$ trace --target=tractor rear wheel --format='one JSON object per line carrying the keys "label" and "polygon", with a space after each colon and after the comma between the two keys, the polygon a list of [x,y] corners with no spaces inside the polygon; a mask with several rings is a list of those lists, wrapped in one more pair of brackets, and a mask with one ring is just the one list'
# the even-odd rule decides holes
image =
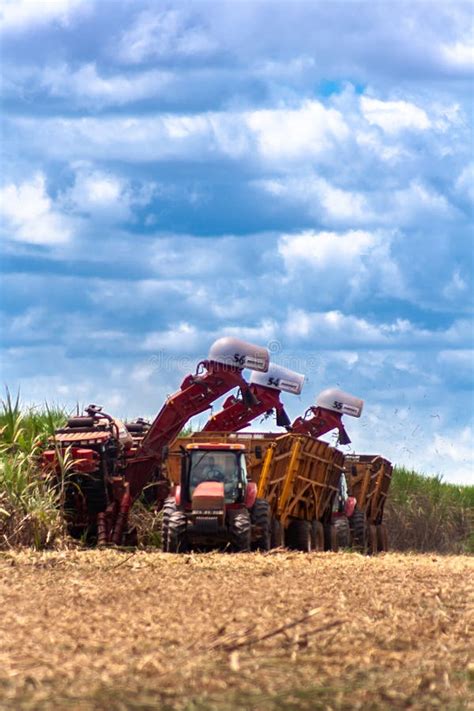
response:
{"label": "tractor rear wheel", "polygon": [[249,512],[247,509],[229,510],[229,532],[231,545],[233,552],[246,552],[250,551],[251,543],[251,520]]}
{"label": "tractor rear wheel", "polygon": [[311,552],[311,525],[309,521],[298,519],[294,519],[289,525],[286,534],[286,538],[287,546],[291,549],[306,552]]}
{"label": "tractor rear wheel", "polygon": [[269,504],[265,499],[257,498],[251,512],[251,526],[259,529],[257,537],[252,539],[252,550],[256,550],[269,551],[271,544],[271,522],[272,518]]}
{"label": "tractor rear wheel", "polygon": [[321,522],[315,519],[311,523],[311,542],[312,550],[320,552],[324,550],[324,528]]}
{"label": "tractor rear wheel", "polygon": [[182,511],[176,509],[169,517],[168,523],[167,546],[168,553],[182,553],[188,551],[188,544],[186,532],[187,526],[186,514]]}
{"label": "tractor rear wheel", "polygon": [[168,549],[168,528],[170,516],[177,510],[175,499],[172,497],[168,497],[165,501],[163,506],[162,513],[161,540],[162,549],[165,553]]}
{"label": "tractor rear wheel", "polygon": [[272,518],[271,527],[271,548],[279,548],[285,546],[284,539],[284,533],[283,528],[279,520],[275,518]]}
{"label": "tractor rear wheel", "polygon": [[365,511],[356,507],[349,521],[350,530],[351,534],[352,548],[356,551],[363,553],[365,553],[367,548],[367,523]]}
{"label": "tractor rear wheel", "polygon": [[350,531],[349,522],[346,516],[341,516],[335,519],[334,525],[336,532],[338,549],[346,549],[350,548],[351,538]]}

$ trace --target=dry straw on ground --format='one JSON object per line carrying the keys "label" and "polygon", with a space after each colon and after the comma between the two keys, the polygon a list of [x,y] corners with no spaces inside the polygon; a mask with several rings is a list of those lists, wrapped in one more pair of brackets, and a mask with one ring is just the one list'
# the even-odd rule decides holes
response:
{"label": "dry straw on ground", "polygon": [[472,657],[474,562],[472,558],[392,554],[367,559],[356,554],[191,555],[178,556],[141,552],[68,551],[52,553],[10,552],[0,555],[0,709],[58,710],[186,709],[195,711],[312,709],[465,709],[469,703],[469,664]]}

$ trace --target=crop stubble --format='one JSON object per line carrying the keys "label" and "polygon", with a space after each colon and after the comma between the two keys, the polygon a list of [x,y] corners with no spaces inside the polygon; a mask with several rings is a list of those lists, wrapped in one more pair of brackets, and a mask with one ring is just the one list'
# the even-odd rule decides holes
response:
{"label": "crop stubble", "polygon": [[474,560],[468,557],[390,554],[368,559],[356,554],[303,554],[285,553],[234,555],[217,554],[174,556],[151,552],[88,551],[38,552],[9,552],[0,556],[0,709],[114,709],[259,709],[332,709],[427,708],[470,709],[469,683],[474,671],[469,665],[472,658]]}

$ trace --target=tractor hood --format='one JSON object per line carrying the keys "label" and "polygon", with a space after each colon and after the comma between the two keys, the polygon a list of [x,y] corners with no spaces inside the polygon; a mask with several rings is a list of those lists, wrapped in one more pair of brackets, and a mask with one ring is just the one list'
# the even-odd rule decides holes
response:
{"label": "tractor hood", "polygon": [[208,512],[213,511],[223,511],[225,503],[224,484],[220,482],[214,482],[204,482],[198,485],[194,491],[192,497],[192,511],[204,511]]}

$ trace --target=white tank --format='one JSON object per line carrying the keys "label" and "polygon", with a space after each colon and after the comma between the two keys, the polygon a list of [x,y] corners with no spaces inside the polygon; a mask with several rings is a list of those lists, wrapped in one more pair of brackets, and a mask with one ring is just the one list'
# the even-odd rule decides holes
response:
{"label": "white tank", "polygon": [[316,405],[322,408],[330,410],[355,417],[360,417],[363,407],[364,402],[360,399],[336,388],[330,388],[321,392],[316,399]]}
{"label": "white tank", "polygon": [[209,351],[208,360],[218,363],[243,369],[246,368],[257,371],[266,372],[269,366],[269,353],[268,349],[247,342],[233,337],[223,337],[214,342]]}
{"label": "white tank", "polygon": [[257,372],[252,374],[250,378],[250,384],[255,384],[298,395],[301,393],[305,378],[305,376],[271,362],[266,373]]}

